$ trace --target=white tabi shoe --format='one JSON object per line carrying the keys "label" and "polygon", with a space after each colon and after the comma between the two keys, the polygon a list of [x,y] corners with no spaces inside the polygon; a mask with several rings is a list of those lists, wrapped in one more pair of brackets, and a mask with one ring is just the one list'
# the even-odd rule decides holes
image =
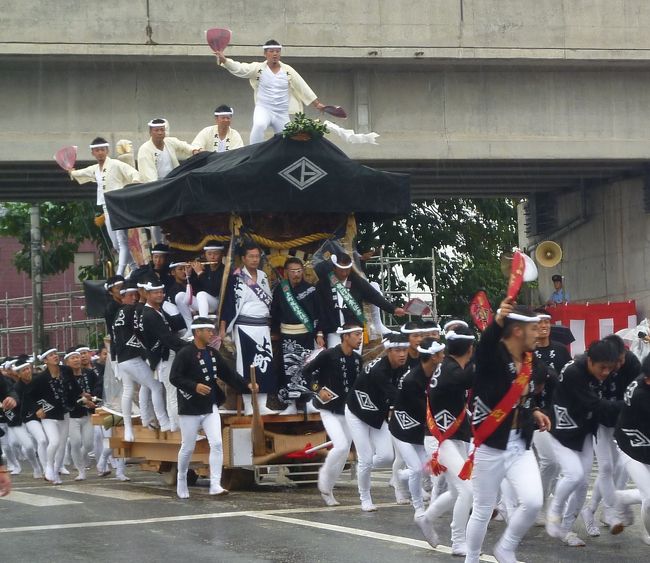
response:
{"label": "white tabi shoe", "polygon": [[209,493],[210,495],[215,496],[224,496],[229,494],[229,490],[225,489],[219,485],[219,486],[214,487],[210,486]]}
{"label": "white tabi shoe", "polygon": [[377,506],[373,503],[371,499],[365,499],[361,501],[361,510],[364,512],[374,512],[378,511],[378,510]]}
{"label": "white tabi shoe", "polygon": [[426,513],[423,509],[419,509],[415,512],[414,521],[420,529],[424,537],[431,547],[436,548],[439,543],[439,538],[433,527],[432,522],[427,518]]}
{"label": "white tabi shoe", "polygon": [[279,412],[279,415],[283,416],[288,415],[293,415],[298,414],[298,410],[296,406],[295,401],[292,401],[285,409]]}
{"label": "white tabi shoe", "polygon": [[548,512],[547,515],[546,526],[546,530],[549,536],[559,539],[563,539],[566,534],[562,528],[562,521],[561,517],[550,512]]}
{"label": "white tabi shoe", "polygon": [[583,547],[587,544],[580,538],[579,538],[575,532],[568,532],[562,540],[563,543],[570,547]]}
{"label": "white tabi shoe", "polygon": [[451,552],[452,556],[459,557],[463,557],[467,555],[467,546],[465,542],[452,542]]}
{"label": "white tabi shoe", "polygon": [[87,477],[85,469],[84,471],[80,471],[75,479],[75,481],[85,481]]}
{"label": "white tabi shoe", "polygon": [[584,524],[587,535],[591,537],[599,537],[601,533],[599,528],[595,521],[594,515],[590,507],[586,506],[581,510],[580,514]]}
{"label": "white tabi shoe", "polygon": [[70,475],[70,471],[64,466],[63,466],[59,469],[58,473],[61,475]]}
{"label": "white tabi shoe", "polygon": [[177,479],[177,494],[178,498],[183,499],[188,499],[190,496],[188,487],[186,479]]}
{"label": "white tabi shoe", "polygon": [[340,502],[336,500],[334,496],[332,491],[326,492],[321,491],[323,490],[319,490],[320,493],[322,498],[326,505],[331,507],[334,506],[339,506]]}
{"label": "white tabi shoe", "polygon": [[515,552],[504,548],[500,541],[494,547],[493,555],[499,563],[517,563]]}

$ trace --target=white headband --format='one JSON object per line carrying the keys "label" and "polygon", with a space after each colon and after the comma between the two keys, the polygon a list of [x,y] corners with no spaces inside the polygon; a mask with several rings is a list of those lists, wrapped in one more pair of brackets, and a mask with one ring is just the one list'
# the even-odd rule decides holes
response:
{"label": "white headband", "polygon": [[38,356],[38,358],[40,361],[44,361],[48,355],[49,355],[52,353],[57,353],[58,355],[58,351],[56,348],[52,348],[47,350]]}
{"label": "white headband", "polygon": [[263,50],[272,49],[282,49],[282,45],[262,45],[263,49]]}
{"label": "white headband", "polygon": [[154,250],[153,249],[152,254],[169,254],[169,251],[165,250]]}
{"label": "white headband", "polygon": [[180,266],[187,266],[190,264],[187,262],[174,262],[169,265],[170,270],[171,269]]}
{"label": "white headband", "polygon": [[81,346],[75,349],[77,350],[75,351],[80,352],[90,352],[90,348],[86,346]]}
{"label": "white headband", "polygon": [[104,143],[90,144],[89,147],[90,149],[101,148],[107,148],[110,146],[108,142]]}
{"label": "white headband", "polygon": [[157,118],[148,122],[148,126],[151,127],[165,127],[168,125],[168,121],[166,119],[162,119],[162,123],[154,123],[154,121],[157,121],[162,118]]}
{"label": "white headband", "polygon": [[468,323],[464,321],[460,320],[452,320],[448,322],[443,326],[443,331],[447,331],[448,328],[453,325],[460,325],[466,328],[468,328]]}
{"label": "white headband", "polygon": [[72,351],[64,355],[63,360],[65,360],[69,358],[71,356],[75,355],[80,355],[80,353],[79,352],[75,350],[76,351]]}
{"label": "white headband", "polygon": [[129,292],[137,292],[139,291],[138,287],[130,287],[120,290],[120,294],[123,295]]}
{"label": "white headband", "polygon": [[337,256],[334,254],[332,254],[330,259],[335,266],[342,269],[348,269],[352,267],[352,263],[351,261],[349,265],[339,265],[338,262]]}
{"label": "white headband", "polygon": [[232,109],[229,111],[214,112],[214,115],[217,116],[233,116],[234,112]]}
{"label": "white headband", "polygon": [[419,328],[409,329],[405,328],[406,325],[402,325],[400,328],[400,332],[404,334],[411,334],[427,332],[430,330],[417,327]]}
{"label": "white headband", "polygon": [[204,246],[203,249],[204,251],[215,250],[224,250],[225,247],[222,245],[220,246]]}
{"label": "white headband", "polygon": [[15,362],[11,367],[11,368],[14,372],[18,372],[22,369],[26,367],[31,366],[31,362],[29,361],[26,362],[20,365],[16,365]]}
{"label": "white headband", "polygon": [[[541,320],[539,316],[535,316],[531,317],[515,313],[511,313],[507,315],[508,319],[525,322],[538,322]],[[497,309],[497,314],[501,314],[501,308]]]}
{"label": "white headband", "polygon": [[202,317],[199,315],[195,315],[192,317],[194,321],[200,318],[215,319],[217,318],[217,315],[213,314],[209,314]]}
{"label": "white headband", "polygon": [[537,315],[540,320],[548,319],[549,320],[552,318],[551,315],[547,314],[543,314],[539,313]]}
{"label": "white headband", "polygon": [[110,284],[105,283],[104,286],[106,290],[110,289],[119,285],[121,285],[125,283],[124,280],[118,280]]}
{"label": "white headband", "polygon": [[406,342],[392,342],[388,339],[384,339],[382,342],[385,349],[398,348],[408,348],[410,343]]}
{"label": "white headband", "polygon": [[417,347],[417,351],[423,354],[430,354],[432,355],[437,353],[445,349],[445,345],[434,341],[428,349],[425,349],[419,346]]}
{"label": "white headband", "polygon": [[363,331],[363,327],[355,326],[347,329],[345,329],[342,327],[337,328],[336,333],[340,335],[354,332]]}
{"label": "white headband", "polygon": [[457,334],[455,331],[451,330],[452,331],[448,331],[445,335],[446,340],[475,340],[475,336],[473,335],[469,335]]}
{"label": "white headband", "polygon": [[200,329],[207,328],[215,329],[215,325],[214,324],[202,323],[194,324],[194,322],[191,326],[192,330],[196,329]]}
{"label": "white headband", "polygon": [[153,285],[150,281],[144,284],[145,285],[138,284],[138,286],[143,288],[147,291],[151,291],[156,290],[163,289],[165,288],[164,284],[157,285]]}

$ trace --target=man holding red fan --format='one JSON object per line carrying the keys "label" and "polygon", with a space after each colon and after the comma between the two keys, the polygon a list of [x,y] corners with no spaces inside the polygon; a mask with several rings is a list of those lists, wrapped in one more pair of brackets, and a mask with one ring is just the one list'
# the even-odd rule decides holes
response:
{"label": "man holding red fan", "polygon": [[280,61],[282,46],[272,38],[263,45],[265,62],[241,63],[228,58],[220,51],[215,51],[219,64],[235,76],[248,79],[254,91],[255,107],[250,138],[250,144],[261,143],[264,139],[264,132],[270,125],[275,133],[279,133],[289,121],[289,115],[303,111],[303,104],[310,105],[319,110],[325,107],[318,99],[316,95],[302,77],[290,66]]}
{"label": "man holding red fan", "polygon": [[497,497],[502,479],[507,479],[516,493],[518,505],[510,517],[506,529],[494,549],[494,554],[499,563],[516,563],[515,551],[527,531],[533,524],[543,502],[542,485],[538,466],[531,445],[534,429],[550,430],[550,419],[537,407],[534,396],[535,386],[532,376],[537,359],[533,354],[539,334],[539,317],[523,306],[515,306],[513,297],[502,300],[493,322],[484,332],[476,350],[476,375],[472,393],[472,433],[474,437],[474,449],[460,474],[465,479],[471,475],[474,501],[466,532],[467,551],[466,562],[478,563],[481,548]]}

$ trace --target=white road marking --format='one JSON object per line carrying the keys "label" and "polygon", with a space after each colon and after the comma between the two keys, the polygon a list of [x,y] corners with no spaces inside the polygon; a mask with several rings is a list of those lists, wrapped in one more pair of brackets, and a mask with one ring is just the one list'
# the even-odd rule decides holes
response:
{"label": "white road marking", "polygon": [[[64,524],[11,527],[0,528],[0,533],[16,533],[72,529],[101,527],[108,526],[121,526],[143,524],[187,521],[228,518],[254,515],[259,514],[292,514],[349,511],[360,510],[357,504],[335,507],[315,507],[295,508],[272,510],[250,511],[239,511],[216,513],[210,513],[174,516],[139,519],[70,523]],[[397,507],[393,502],[384,504],[377,504],[378,507]]]}
{"label": "white road marking", "polygon": [[[451,548],[446,546],[440,545],[434,549],[425,541],[404,537],[375,532],[367,530],[317,522],[285,517],[275,514],[259,514],[250,514],[249,517],[276,522],[282,522],[293,525],[299,525],[324,530],[332,531],[384,541],[430,550],[445,554],[451,554]],[[497,562],[494,557],[487,555],[481,555],[480,560],[492,563]]]}
{"label": "white road marking", "polygon": [[131,491],[120,489],[114,489],[106,487],[87,485],[72,485],[58,486],[57,490],[80,494],[85,494],[93,496],[102,497],[118,500],[134,501],[141,500],[152,500],[169,499],[169,496],[165,496],[148,493]]}
{"label": "white road marking", "polygon": [[8,496],[0,498],[0,502],[12,502],[37,507],[44,507],[83,504],[80,501],[70,500],[49,496],[32,494],[13,490]]}

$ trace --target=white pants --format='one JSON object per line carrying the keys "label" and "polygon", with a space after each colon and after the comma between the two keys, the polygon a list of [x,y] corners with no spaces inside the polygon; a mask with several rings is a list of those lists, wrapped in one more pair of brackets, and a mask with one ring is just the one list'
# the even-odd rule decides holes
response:
{"label": "white pants", "polygon": [[210,294],[204,291],[199,291],[196,296],[196,300],[198,308],[198,315],[201,317],[207,317],[211,313],[216,313],[218,306],[218,299]]}
{"label": "white pants", "polygon": [[592,500],[591,505],[595,511],[601,499],[604,500],[606,507],[611,508],[615,507],[616,501],[615,468],[618,461],[618,451],[614,439],[614,428],[601,425],[599,424],[593,446],[594,453],[598,462],[598,473],[593,488]]}
{"label": "white pants", "polygon": [[6,423],[0,423],[0,428],[4,433],[4,435],[0,437],[0,446],[5,457],[7,461],[7,465],[11,468],[18,468],[19,464],[12,447],[10,446],[9,442],[8,431],[8,427]]}
{"label": "white pants", "polygon": [[80,473],[84,473],[88,460],[88,454],[93,451],[94,441],[94,431],[90,416],[87,415],[79,418],[70,418],[69,432],[69,436],[71,448],[71,455],[74,465]]}
{"label": "white pants", "polygon": [[478,562],[481,549],[497,498],[502,480],[507,479],[514,489],[518,499],[518,507],[512,514],[499,541],[505,549],[515,551],[525,534],[533,524],[543,502],[542,484],[536,459],[532,450],[526,450],[524,441],[512,430],[506,451],[482,445],[476,451],[471,481],[473,494],[472,512],[466,530],[467,551],[466,562]]}
{"label": "white pants", "polygon": [[137,383],[142,387],[146,388],[150,391],[154,410],[159,423],[163,427],[169,427],[170,422],[165,407],[165,400],[163,396],[163,387],[161,382],[154,379],[153,373],[145,361],[140,358],[136,358],[120,363],[120,372],[123,384],[122,409],[124,419],[125,433],[129,430],[132,434],[132,400],[134,389],[134,384]]}
{"label": "white pants", "polygon": [[33,420],[25,423],[27,430],[35,442],[38,455],[42,467],[45,468],[47,457],[47,453],[48,441],[42,425],[39,420]]}
{"label": "white pants", "polygon": [[650,465],[642,463],[632,458],[620,450],[619,452],[620,457],[629,476],[636,485],[638,489],[638,494],[634,495],[632,491],[618,491],[617,496],[619,501],[623,504],[636,504],[640,499],[642,506],[641,513],[646,533],[650,535]]}
{"label": "white pants", "polygon": [[210,474],[210,485],[211,489],[220,487],[223,463],[223,453],[221,427],[221,422],[217,405],[213,405],[213,413],[201,415],[179,415],[179,421],[182,441],[178,456],[178,480],[186,480],[192,454],[194,451],[199,429],[202,428],[208,440],[210,448],[209,460]]}
{"label": "white pants", "polygon": [[345,417],[355,448],[358,462],[357,467],[358,490],[362,501],[370,501],[371,474],[372,468],[387,467],[391,466],[394,456],[391,435],[386,422],[382,424],[381,428],[377,429],[365,423],[351,412],[346,405],[345,410]]}
{"label": "white pants", "polygon": [[333,443],[333,447],[329,451],[325,460],[319,472],[318,483],[319,490],[325,493],[331,493],[335,483],[341,474],[343,470],[349,454],[352,442],[352,436],[344,415],[335,414],[321,408],[320,413],[322,422],[329,438]]}
{"label": "white pants", "polygon": [[175,297],[175,303],[177,307],[179,312],[183,318],[188,329],[191,326],[193,318],[193,313],[198,313],[198,307],[196,298],[192,299],[191,303],[188,303],[188,296],[186,292],[179,292]]}
{"label": "white pants", "polygon": [[170,351],[169,359],[163,362],[161,361],[157,369],[158,375],[158,380],[164,385],[165,391],[165,398],[167,413],[168,414],[171,431],[177,431],[179,427],[178,402],[177,399],[177,388],[171,384],[169,379],[172,365],[175,355],[175,351]]}
{"label": "white pants", "polygon": [[422,490],[422,485],[423,467],[427,460],[427,455],[423,444],[412,444],[395,439],[394,443],[407,468],[408,474],[408,486],[412,501],[413,506],[416,511],[423,508],[424,504]]}
{"label": "white pants", "polygon": [[264,135],[267,128],[271,126],[275,134],[281,132],[286,124],[290,121],[288,112],[277,112],[262,106],[260,104],[256,104],[253,117],[253,124],[250,135],[250,144],[260,143],[264,141]]}
{"label": "white pants", "polygon": [[35,474],[41,473],[41,468],[37,457],[32,438],[24,424],[19,426],[10,426],[8,429],[9,443],[16,452],[21,447]]}
{"label": "white pants", "polygon": [[533,443],[539,466],[545,500],[553,490],[560,468],[556,458],[550,432],[535,430],[533,437]]}
{"label": "white pants", "polygon": [[118,267],[115,275],[123,275],[127,265],[129,265],[134,270],[136,265],[129,249],[128,242],[128,230],[112,230],[109,214],[105,205],[103,207],[105,219],[105,225],[113,246],[118,253]]}
{"label": "white pants", "polygon": [[46,467],[58,471],[62,465],[67,441],[69,420],[67,414],[63,420],[46,419],[41,420],[42,427],[47,437],[48,443],[46,461]]}
{"label": "white pants", "polygon": [[561,469],[552,500],[548,510],[549,517],[555,517],[562,516],[563,520],[562,526],[568,532],[572,526],[578,513],[583,507],[587,492],[589,475],[590,475],[593,461],[593,437],[589,433],[584,439],[582,451],[576,451],[562,445],[555,437],[551,436],[556,457]]}
{"label": "white pants", "polygon": [[436,518],[453,508],[453,514],[451,524],[451,539],[453,544],[464,543],[467,523],[472,505],[472,483],[467,480],[461,480],[458,476],[465,462],[467,449],[466,443],[458,440],[445,440],[439,449],[438,454],[438,461],[448,469],[443,474],[448,484],[448,490],[435,498],[426,510],[426,516],[429,521]]}

